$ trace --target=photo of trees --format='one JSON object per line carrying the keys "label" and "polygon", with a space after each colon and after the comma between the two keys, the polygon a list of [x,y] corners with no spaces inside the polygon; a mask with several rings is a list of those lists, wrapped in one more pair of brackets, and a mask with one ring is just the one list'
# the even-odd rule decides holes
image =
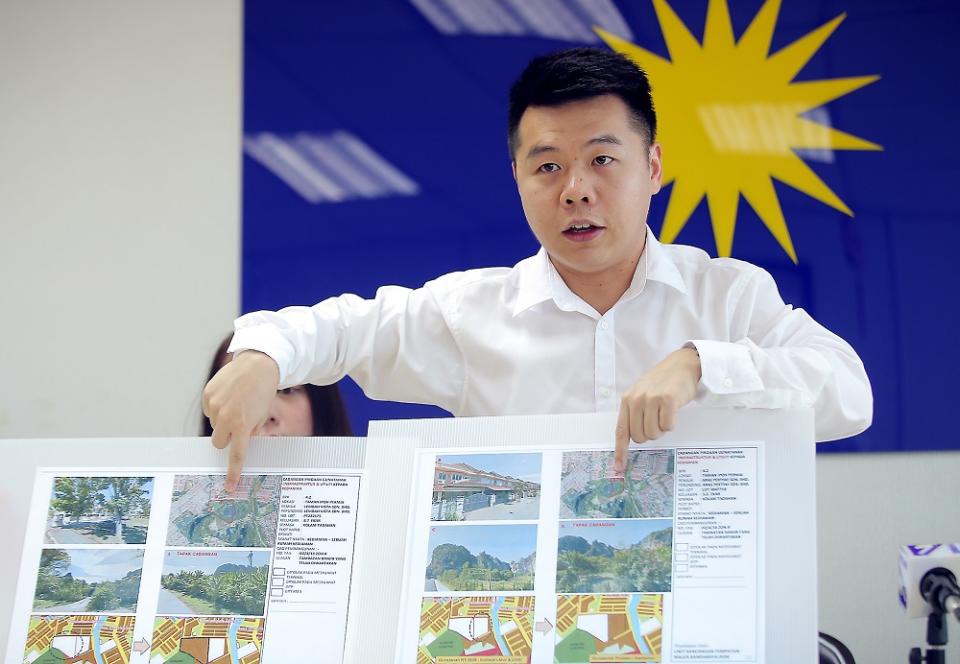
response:
{"label": "photo of trees", "polygon": [[426,570],[425,591],[472,591],[533,590],[536,546],[536,525],[511,525],[471,526],[439,526],[431,528],[431,536],[428,544],[429,560]]}
{"label": "photo of trees", "polygon": [[54,481],[45,536],[45,543],[59,545],[100,543],[107,544],[145,544],[149,518],[153,481],[152,477],[57,477]]}
{"label": "photo of trees", "polygon": [[34,611],[76,613],[90,612],[135,613],[139,591],[143,554],[143,550],[111,549],[45,549],[41,555],[33,606]]}
{"label": "photo of trees", "polygon": [[161,581],[158,613],[168,615],[233,615],[260,616],[264,615],[266,592],[269,576],[270,552],[229,550],[215,551],[176,550],[167,551]]}
{"label": "photo of trees", "polygon": [[672,569],[672,519],[646,519],[641,520],[591,521],[562,521],[559,530],[556,592],[563,593],[670,592]]}

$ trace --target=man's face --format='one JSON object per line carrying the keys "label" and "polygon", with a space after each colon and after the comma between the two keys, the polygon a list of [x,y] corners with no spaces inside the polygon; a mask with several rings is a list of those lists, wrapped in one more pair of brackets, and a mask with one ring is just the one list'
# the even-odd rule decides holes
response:
{"label": "man's face", "polygon": [[513,167],[524,212],[532,230],[560,272],[599,276],[606,271],[634,265],[642,250],[651,196],[659,191],[662,170],[659,144],[648,148],[646,139],[631,122],[629,108],[618,96],[606,95],[553,107],[531,106],[522,115],[518,129],[518,144]]}

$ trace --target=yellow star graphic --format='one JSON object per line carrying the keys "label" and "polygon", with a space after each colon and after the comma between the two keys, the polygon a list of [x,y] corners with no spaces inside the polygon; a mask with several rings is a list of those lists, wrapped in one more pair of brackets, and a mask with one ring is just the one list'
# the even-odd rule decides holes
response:
{"label": "yellow star graphic", "polygon": [[797,149],[882,150],[881,146],[801,117],[804,113],[878,80],[879,75],[796,82],[792,81],[845,17],[844,13],[775,53],[768,55],[781,0],[766,0],[740,39],[735,42],[726,0],[710,0],[702,45],[689,31],[665,0],[652,0],[670,55],[670,61],[597,27],[596,32],[612,48],[635,61],[649,74],[659,122],[659,139],[664,149],[664,184],[674,183],[660,235],[662,241],[672,243],[706,194],[718,255],[730,257],[740,193],[794,262],[798,259],[771,179],[776,179],[852,217],[852,211],[793,150]]}

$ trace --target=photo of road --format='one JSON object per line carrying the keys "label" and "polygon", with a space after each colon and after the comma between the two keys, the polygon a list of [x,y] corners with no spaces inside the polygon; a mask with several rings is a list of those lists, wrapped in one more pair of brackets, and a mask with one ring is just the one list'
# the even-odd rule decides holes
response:
{"label": "photo of road", "polygon": [[135,613],[139,592],[143,554],[143,550],[123,549],[45,549],[41,554],[33,605],[34,610],[49,613],[77,613],[92,612]]}
{"label": "photo of road", "polygon": [[263,616],[271,553],[266,551],[218,550],[169,550],[165,555],[157,612],[166,615],[230,615]]}
{"label": "photo of road", "polygon": [[145,544],[149,521],[153,482],[152,477],[59,477],[54,480],[44,540],[46,544],[60,545],[79,544]]}
{"label": "photo of road", "polygon": [[436,458],[433,486],[431,520],[438,521],[535,520],[539,515],[540,488],[542,455],[529,453],[444,455]]}

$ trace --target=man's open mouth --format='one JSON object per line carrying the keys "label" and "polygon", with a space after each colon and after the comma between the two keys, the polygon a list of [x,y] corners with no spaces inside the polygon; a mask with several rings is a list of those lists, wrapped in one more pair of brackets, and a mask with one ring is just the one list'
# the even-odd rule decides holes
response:
{"label": "man's open mouth", "polygon": [[598,226],[588,223],[577,223],[569,226],[563,233],[566,236],[573,239],[585,239],[599,233],[603,228],[602,226]]}

